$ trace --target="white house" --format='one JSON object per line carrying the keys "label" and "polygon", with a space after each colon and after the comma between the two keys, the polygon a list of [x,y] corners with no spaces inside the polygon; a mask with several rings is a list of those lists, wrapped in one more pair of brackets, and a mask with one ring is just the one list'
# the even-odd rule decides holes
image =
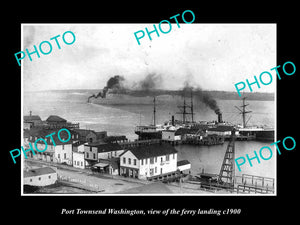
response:
{"label": "white house", "polygon": [[175,130],[163,130],[162,133],[162,140],[165,141],[173,142],[176,141],[180,141],[181,139],[181,133],[179,133]]}
{"label": "white house", "polygon": [[[231,126],[221,125],[223,126],[219,126],[210,128],[207,129],[207,134],[209,135],[216,134],[214,135],[226,136],[230,136],[233,129],[233,127]],[[236,130],[236,134],[238,133]]]}
{"label": "white house", "polygon": [[91,161],[97,162],[100,160],[98,159],[103,159],[116,158],[120,156],[124,151],[123,147],[122,147],[117,143],[89,143],[84,145],[85,157],[86,160]]}
{"label": "white house", "polygon": [[[25,154],[29,157],[36,159],[41,160],[58,163],[65,163],[72,166],[72,145],[74,134],[70,131],[72,135],[71,139],[67,142],[62,142],[68,139],[66,133],[61,133],[60,137],[63,141],[60,141],[57,135],[57,130],[49,130],[45,129],[37,130],[32,130],[31,128],[30,132],[26,149],[29,149],[30,145],[28,144],[30,143],[33,149],[35,154],[31,151],[29,151]],[[47,150],[43,151],[46,147],[45,142],[41,140],[37,142],[37,140],[43,138],[47,143]],[[50,137],[44,137],[54,132],[56,133]],[[41,152],[37,151],[35,147],[35,143],[36,141],[36,146]]]}
{"label": "white house", "polygon": [[168,144],[154,144],[152,145],[139,146],[125,151],[120,157],[120,175],[138,178],[141,179],[148,179],[157,176],[173,173],[177,171],[177,153],[176,149],[172,146]]}
{"label": "white house", "polygon": [[72,156],[73,163],[73,167],[84,169],[85,169],[86,163],[84,153],[84,146],[85,142],[77,142],[72,145],[73,150],[72,148],[73,158]]}
{"label": "white house", "polygon": [[57,181],[57,175],[56,170],[50,167],[44,167],[40,168],[32,169],[28,170],[24,170],[23,175],[23,183],[24,185],[37,186],[47,186],[53,184]]}

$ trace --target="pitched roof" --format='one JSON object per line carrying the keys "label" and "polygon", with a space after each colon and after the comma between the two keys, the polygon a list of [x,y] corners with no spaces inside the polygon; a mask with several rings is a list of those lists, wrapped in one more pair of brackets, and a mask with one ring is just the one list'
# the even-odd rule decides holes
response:
{"label": "pitched roof", "polygon": [[97,147],[98,153],[107,152],[115,151],[124,149],[117,143],[109,143],[101,142],[97,142],[95,143],[89,143],[85,144],[85,146],[96,147]]}
{"label": "pitched roof", "polygon": [[190,164],[191,163],[187,160],[180,160],[182,161],[177,161],[177,166],[181,166]]}
{"label": "pitched roof", "polygon": [[41,120],[40,116],[36,115],[30,115],[32,116],[28,115],[30,116],[23,116],[24,122],[32,121],[36,120],[41,121]]}
{"label": "pitched roof", "polygon": [[117,143],[105,143],[107,144],[102,144],[97,146],[98,150],[98,153],[105,152],[109,152],[113,151],[122,150],[123,148]]}
{"label": "pitched roof", "polygon": [[49,167],[43,167],[34,169],[27,170],[29,171],[24,170],[24,177],[29,177],[38,176],[46,174],[49,174],[56,173],[56,172],[53,168]]}
{"label": "pitched roof", "polygon": [[51,115],[45,120],[48,122],[66,122],[68,121],[56,115]]}
{"label": "pitched roof", "polygon": [[110,142],[119,141],[127,140],[126,136],[124,135],[120,136],[108,136],[104,138],[105,143],[106,142]]}
{"label": "pitched roof", "polygon": [[194,134],[198,132],[199,128],[179,128],[175,133],[175,135],[190,134]]}
{"label": "pitched roof", "polygon": [[[60,129],[51,129],[35,128],[31,128],[26,135],[29,136],[28,141],[31,142],[35,142],[35,137],[37,137],[37,139],[41,138],[45,139],[48,145],[53,145],[53,142],[50,142],[51,137],[50,136],[46,138],[45,136],[55,132],[55,133],[52,137],[56,145],[61,145],[72,144],[72,136],[71,138],[68,142],[64,142],[60,141],[57,134]],[[61,132],[60,135],[61,139],[64,140],[68,139],[68,137],[69,137],[67,132]],[[70,130],[68,131],[72,134],[71,135],[75,133],[74,131]],[[38,143],[44,143],[43,141],[39,141]]]}
{"label": "pitched roof", "polygon": [[[160,156],[172,154],[177,153],[177,150],[171,145],[166,143],[163,143],[159,144],[154,144],[141,146],[129,148],[128,151],[132,152],[138,159],[142,159]],[[122,155],[126,153],[124,151],[124,153]]]}

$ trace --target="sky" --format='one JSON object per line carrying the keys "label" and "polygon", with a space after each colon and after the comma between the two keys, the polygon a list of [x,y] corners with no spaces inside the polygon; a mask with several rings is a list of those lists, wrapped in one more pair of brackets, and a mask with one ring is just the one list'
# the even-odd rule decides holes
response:
{"label": "sky", "polygon": [[[38,49],[40,42],[49,41],[52,45],[52,52],[47,55],[40,54],[40,58],[35,54],[31,55],[32,61],[26,56],[22,61],[23,91],[35,91],[65,89],[102,89],[109,78],[115,75],[120,75],[124,77],[129,86],[135,82],[142,80],[149,74],[156,74],[162,78],[156,88],[175,90],[182,88],[186,82],[196,87],[200,87],[205,90],[236,91],[234,84],[247,79],[254,81],[253,75],[259,76],[262,71],[269,71],[275,78],[275,72],[269,70],[276,66],[276,24],[204,24],[196,23],[186,24],[182,22],[179,29],[176,24],[172,22],[172,30],[166,34],[159,32],[159,38],[155,33],[151,33],[152,41],[150,41],[146,33],[144,38],[140,39],[139,46],[133,34],[142,29],[145,33],[145,26],[149,30],[153,30],[153,24],[28,24],[22,24],[22,52],[27,48],[30,53],[34,50],[34,44]],[[76,40],[72,45],[66,45],[62,39],[62,35],[67,31],[71,31],[75,34]],[[272,84],[253,90],[259,92],[273,92],[276,85],[273,78]],[[55,40],[49,40],[56,35],[62,49],[58,49]],[[163,25],[162,30],[168,30],[168,24]],[[65,35],[67,41],[72,40],[71,36]],[[46,43],[42,48],[47,51]]]}

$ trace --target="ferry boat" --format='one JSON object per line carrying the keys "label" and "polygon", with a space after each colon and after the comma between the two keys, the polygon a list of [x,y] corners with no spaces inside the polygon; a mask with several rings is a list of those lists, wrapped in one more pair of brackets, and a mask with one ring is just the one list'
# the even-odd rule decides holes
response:
{"label": "ferry boat", "polygon": [[265,141],[274,141],[274,132],[275,134],[274,128],[262,126],[250,126],[252,127],[247,126],[246,115],[247,113],[251,113],[253,111],[246,111],[245,107],[249,105],[250,104],[245,104],[245,101],[246,97],[243,98],[243,103],[241,107],[243,109],[241,109],[236,106],[236,107],[240,112],[242,115],[243,125],[240,127],[238,127],[239,134],[243,136],[253,136],[256,140]]}

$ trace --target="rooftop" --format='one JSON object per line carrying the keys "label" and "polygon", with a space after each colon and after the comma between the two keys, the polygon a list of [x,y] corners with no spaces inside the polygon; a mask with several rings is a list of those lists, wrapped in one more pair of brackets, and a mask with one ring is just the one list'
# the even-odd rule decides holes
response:
{"label": "rooftop", "polygon": [[85,146],[96,147],[97,147],[98,153],[105,152],[109,152],[113,151],[122,150],[123,148],[117,143],[103,143],[105,142],[99,143],[100,142],[96,143],[91,143],[85,144]]}
{"label": "rooftop", "polygon": [[24,170],[24,177],[30,177],[43,175],[48,174],[56,173],[56,172],[53,168],[49,167],[42,167],[40,168],[33,169],[27,170],[29,171]]}
{"label": "rooftop", "polygon": [[180,166],[187,165],[191,163],[187,160],[180,160],[182,161],[177,161],[177,167]]}
{"label": "rooftop", "polygon": [[107,144],[102,144],[97,146],[98,148],[98,153],[105,152],[109,152],[113,151],[122,150],[123,148],[117,143],[105,143]]}
{"label": "rooftop", "polygon": [[213,128],[208,128],[208,131],[219,131],[223,132],[227,131],[231,131],[235,128],[233,126],[229,126],[223,125],[222,126],[212,127]]}
{"label": "rooftop", "polygon": [[24,122],[27,122],[36,120],[41,121],[41,120],[40,116],[36,115],[30,115],[28,116],[23,116]]}
{"label": "rooftop", "polygon": [[[35,142],[35,138],[40,139],[38,138],[42,138],[46,140],[48,145],[53,145],[53,142],[49,141],[51,140],[51,137],[50,136],[46,138],[44,137],[50,134],[55,132],[55,133],[52,137],[56,145],[62,145],[71,144],[72,136],[69,142],[61,142],[58,137],[58,131],[61,129],[49,129],[37,128],[33,128],[25,132],[24,135],[25,133],[28,138],[29,136],[28,141],[31,142]],[[63,139],[67,140],[69,136],[67,132],[65,131],[61,131],[60,134],[61,139]],[[76,134],[74,131],[70,130],[68,131],[72,134]],[[41,141],[40,141],[40,143],[45,143]]]}
{"label": "rooftop", "polygon": [[[138,159],[142,159],[149,158],[166,155],[177,153],[177,151],[172,145],[165,143],[161,143],[163,144],[154,144],[141,146],[135,147],[129,147],[128,150],[129,151],[133,153]],[[122,154],[123,155],[125,152]]]}
{"label": "rooftop", "polygon": [[68,121],[56,115],[51,115],[45,120],[48,122],[66,122]]}

